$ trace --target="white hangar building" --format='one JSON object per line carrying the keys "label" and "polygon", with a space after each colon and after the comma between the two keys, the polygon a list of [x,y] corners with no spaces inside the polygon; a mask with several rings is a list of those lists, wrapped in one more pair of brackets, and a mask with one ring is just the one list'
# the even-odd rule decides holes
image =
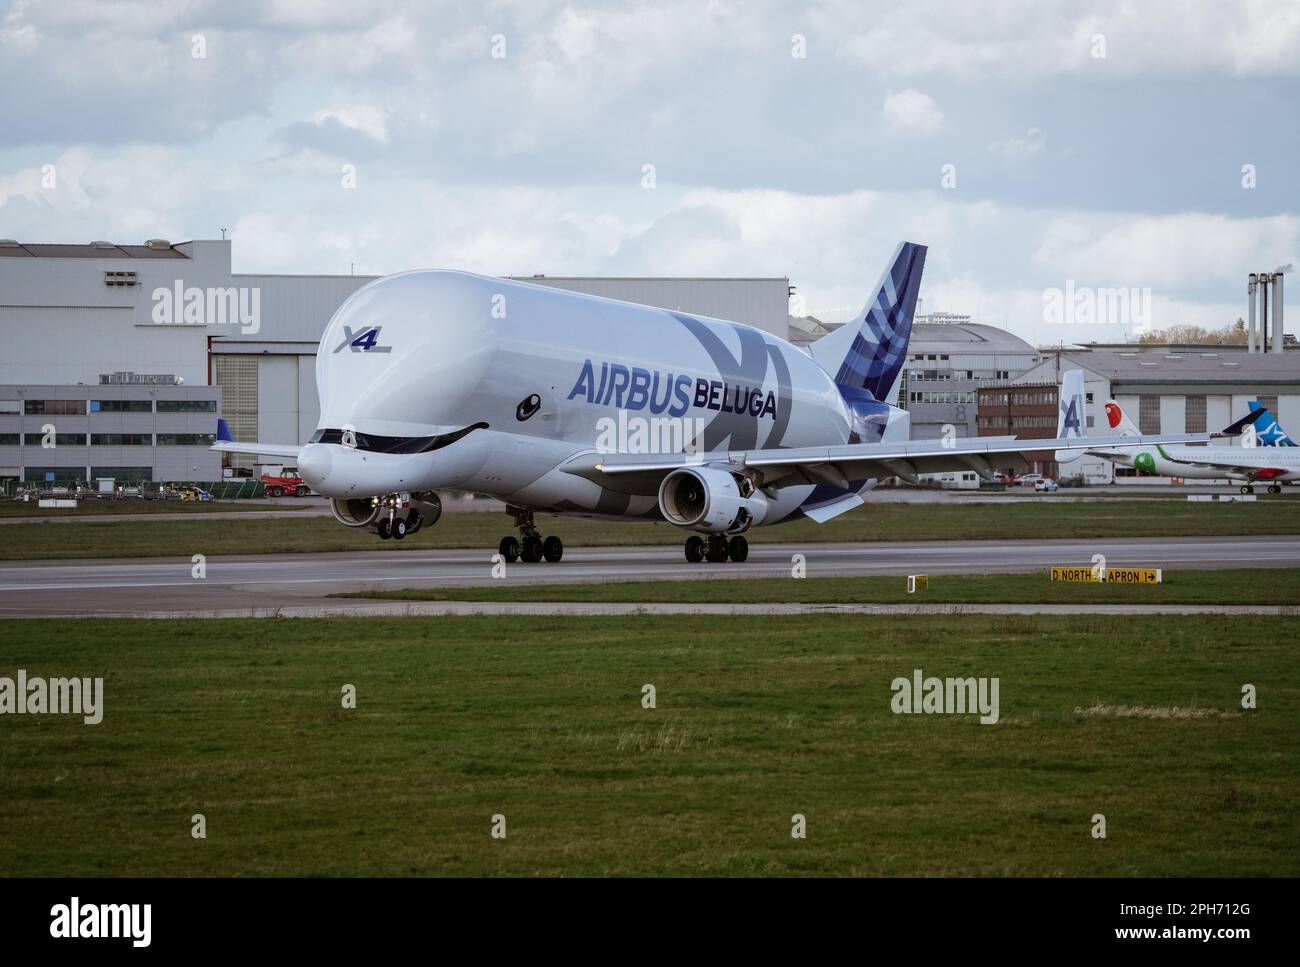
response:
{"label": "white hangar building", "polygon": [[[142,244],[38,244],[0,238],[0,331],[6,350],[0,357],[0,479],[75,480],[105,476],[138,477],[147,466],[154,480],[212,480],[221,477],[220,456],[207,450],[219,414],[229,422],[237,439],[305,443],[319,416],[314,359],[322,330],[343,300],[375,276],[234,274],[231,240],[198,240],[176,244],[158,238]],[[522,281],[747,323],[785,338],[788,330],[789,280],[785,278],[608,278],[531,276]],[[185,313],[196,288],[205,311]]]}

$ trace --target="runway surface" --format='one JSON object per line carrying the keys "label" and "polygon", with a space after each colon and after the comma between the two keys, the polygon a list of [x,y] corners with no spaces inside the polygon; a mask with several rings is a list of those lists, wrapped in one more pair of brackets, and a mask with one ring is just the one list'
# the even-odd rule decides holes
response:
{"label": "runway surface", "polygon": [[[1300,567],[1300,536],[1257,537],[1011,541],[900,542],[848,544],[755,544],[746,564],[687,564],[676,546],[568,548],[561,563],[508,564],[505,579],[494,578],[490,550],[393,551],[358,554],[304,554],[207,558],[205,578],[193,578],[190,558],[6,562],[0,565],[0,617],[192,614],[269,614],[328,609],[330,613],[365,613],[376,604],[359,599],[322,599],[331,592],[426,587],[790,576],[795,555],[803,555],[807,577],[925,573],[930,574],[1035,571],[1055,565],[1091,565],[1094,553],[1106,555],[1108,566],[1148,566],[1168,568]],[[398,603],[393,613],[406,613],[407,605]]]}

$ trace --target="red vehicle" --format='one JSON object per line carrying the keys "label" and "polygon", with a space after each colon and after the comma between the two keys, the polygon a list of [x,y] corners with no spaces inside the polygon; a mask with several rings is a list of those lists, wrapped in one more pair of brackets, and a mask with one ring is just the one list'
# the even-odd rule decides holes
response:
{"label": "red vehicle", "polygon": [[259,479],[264,483],[267,497],[276,497],[287,495],[302,497],[310,494],[310,488],[303,480],[295,468],[283,468],[278,475],[264,474]]}

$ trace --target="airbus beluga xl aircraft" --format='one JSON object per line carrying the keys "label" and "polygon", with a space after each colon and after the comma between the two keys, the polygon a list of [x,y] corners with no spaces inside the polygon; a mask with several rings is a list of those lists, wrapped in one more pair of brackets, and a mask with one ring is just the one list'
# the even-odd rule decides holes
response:
{"label": "airbus beluga xl aircraft", "polygon": [[[457,271],[414,271],[378,279],[355,292],[337,311],[322,336],[316,363],[321,416],[316,433],[302,446],[233,441],[226,426],[212,449],[293,459],[306,483],[329,499],[339,523],[397,540],[439,518],[438,489],[470,491],[503,499],[521,536],[504,536],[497,550],[509,561],[559,561],[564,544],[536,527],[536,514],[632,521],[665,521],[684,529],[687,561],[745,561],[748,529],[807,517],[822,523],[864,502],[861,495],[887,476],[912,481],[929,472],[1024,467],[1024,451],[1094,449],[1106,442],[1097,438],[1018,441],[1011,437],[910,441],[908,413],[896,405],[927,248],[903,242],[857,319],[822,338],[807,352],[752,326]],[[1205,435],[1126,437],[1123,446],[1203,440]]]}

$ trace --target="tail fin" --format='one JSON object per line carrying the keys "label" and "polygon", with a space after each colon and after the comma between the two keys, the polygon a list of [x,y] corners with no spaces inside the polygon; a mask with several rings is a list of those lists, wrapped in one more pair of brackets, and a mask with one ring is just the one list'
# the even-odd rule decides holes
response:
{"label": "tail fin", "polygon": [[235,438],[227,421],[223,418],[219,417],[217,423],[218,432],[217,433],[217,441],[222,442],[235,442]]}
{"label": "tail fin", "polygon": [[1263,419],[1269,415],[1267,410],[1255,403],[1249,413],[1223,429],[1218,435],[1228,437],[1243,436],[1247,438],[1242,445],[1247,446],[1256,446],[1275,445],[1264,440],[1262,433],[1257,426]]}
{"label": "tail fin", "polygon": [[892,405],[896,403],[927,251],[925,246],[903,241],[862,312],[856,319],[812,344],[812,356],[833,378],[847,398],[861,398],[864,390],[872,399]]}
{"label": "tail fin", "polygon": [[1254,425],[1260,441],[1264,446],[1292,447],[1297,445],[1263,404],[1258,401],[1250,401],[1248,405],[1252,413],[1259,411],[1263,414],[1255,421]]}
{"label": "tail fin", "polygon": [[[1058,396],[1059,407],[1057,433],[1057,439],[1080,439],[1087,436],[1086,429],[1086,398],[1084,387],[1083,371],[1079,369],[1064,372]],[[1084,451],[1078,450],[1056,451],[1055,458],[1058,463],[1070,463],[1084,455]]]}
{"label": "tail fin", "polygon": [[1137,436],[1141,435],[1137,427],[1124,412],[1114,399],[1106,401],[1105,410],[1110,428],[1121,436]]}

